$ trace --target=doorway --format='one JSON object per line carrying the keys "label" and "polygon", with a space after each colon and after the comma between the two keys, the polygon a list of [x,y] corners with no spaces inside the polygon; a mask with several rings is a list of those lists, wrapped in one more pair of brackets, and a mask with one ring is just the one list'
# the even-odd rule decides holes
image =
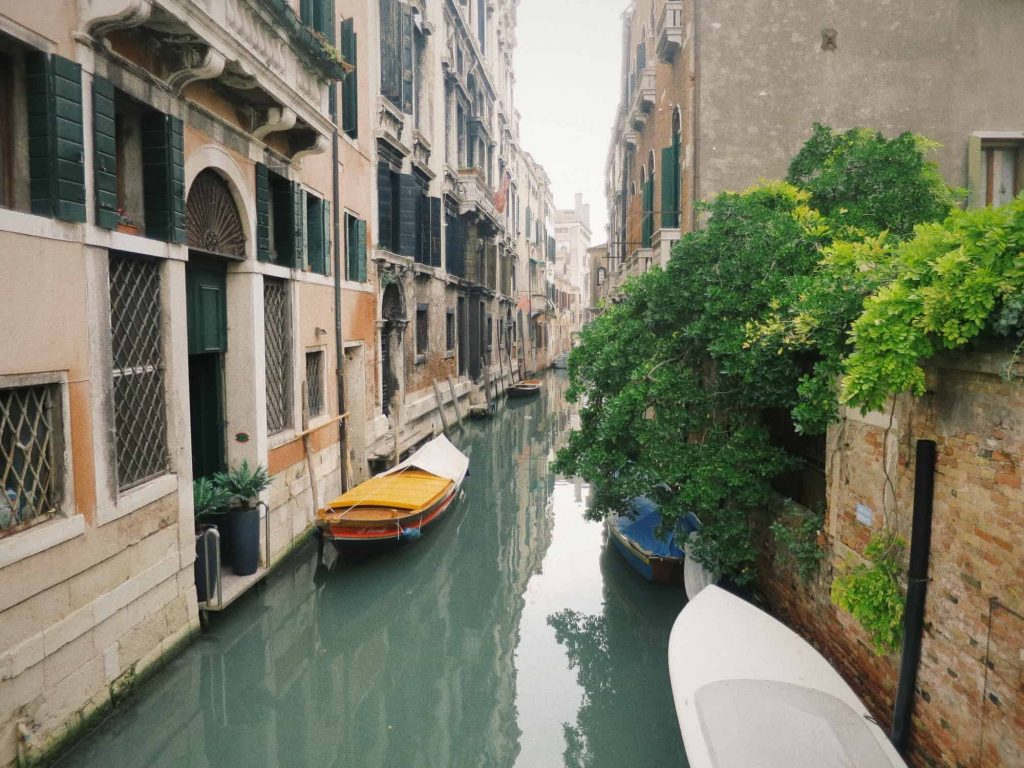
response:
{"label": "doorway", "polygon": [[226,264],[191,253],[186,273],[187,319],[188,329],[190,417],[193,472],[193,478],[209,477],[226,468],[224,370],[224,358],[227,348],[226,301]]}

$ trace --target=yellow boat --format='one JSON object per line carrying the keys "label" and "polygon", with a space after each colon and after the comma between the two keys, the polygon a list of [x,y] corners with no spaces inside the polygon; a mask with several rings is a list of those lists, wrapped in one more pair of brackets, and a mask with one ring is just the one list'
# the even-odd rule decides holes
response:
{"label": "yellow boat", "polygon": [[368,480],[335,499],[316,513],[316,524],[323,538],[339,544],[367,545],[416,539],[431,525],[440,519],[455,499],[468,470],[469,459],[443,436],[438,436],[396,467]]}

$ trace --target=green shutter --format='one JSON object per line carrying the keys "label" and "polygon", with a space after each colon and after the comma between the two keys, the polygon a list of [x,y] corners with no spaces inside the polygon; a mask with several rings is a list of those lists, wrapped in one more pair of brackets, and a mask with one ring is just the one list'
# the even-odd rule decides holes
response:
{"label": "green shutter", "polygon": [[528,242],[531,239],[532,233],[532,211],[530,207],[527,207],[526,211],[525,224],[526,238]]}
{"label": "green shutter", "polygon": [[26,57],[29,154],[31,209],[33,213],[72,222],[86,221],[85,202],[83,120],[81,74],[81,65],[55,55],[49,56],[40,52],[31,52]]}
{"label": "green shutter", "polygon": [[653,174],[651,174],[644,183],[642,201],[642,215],[641,248],[647,248],[651,247],[652,236],[653,232]]}
{"label": "green shutter", "polygon": [[367,258],[366,235],[366,220],[358,219],[356,223],[357,237],[358,271],[358,282],[366,282],[367,278]]}
{"label": "green shutter", "polygon": [[322,274],[327,275],[332,274],[332,232],[331,201],[324,200],[321,207],[322,215],[322,229],[323,233],[322,238],[323,243]]}
{"label": "green shutter", "polygon": [[314,0],[300,0],[299,7],[299,17],[303,24],[310,27],[315,28],[314,21],[314,14],[313,10],[314,4]]}
{"label": "green shutter", "polygon": [[292,268],[303,269],[307,246],[306,239],[306,195],[298,182],[291,182],[292,221],[294,234],[294,247],[291,264]]}
{"label": "green shutter", "polygon": [[335,4],[334,0],[321,0],[321,31],[331,45],[335,45],[336,41],[335,30]]}
{"label": "green shutter", "polygon": [[402,85],[402,108],[405,113],[412,114],[414,107],[414,44],[413,21],[411,13],[402,4],[400,13],[401,33],[401,63]]}
{"label": "green shutter", "polygon": [[378,203],[378,223],[377,240],[379,247],[392,252],[396,252],[396,245],[393,241],[393,218],[397,213],[394,209],[392,202],[392,178],[390,168],[386,163],[379,161],[377,171]]}
{"label": "green shutter", "polygon": [[[358,137],[358,109],[357,70],[354,69],[346,75],[342,83],[342,129],[345,134],[354,139]],[[357,36],[354,30],[354,19],[347,19],[342,22],[341,29],[341,53],[346,62],[355,67],[357,59]]]}
{"label": "green shutter", "polygon": [[325,275],[329,273],[327,268],[330,236],[329,225],[329,203],[312,195],[307,195],[307,200],[312,201],[312,206],[307,206],[308,256],[308,263],[311,270],[316,273]]}
{"label": "green shutter", "polygon": [[226,273],[222,267],[190,262],[187,271],[187,300],[188,350],[190,355],[212,352],[227,352],[226,289]]}
{"label": "green shutter", "polygon": [[116,167],[116,115],[113,83],[96,75],[93,80],[94,177],[96,204],[96,226],[108,229],[115,229],[119,222]]}
{"label": "green shutter", "polygon": [[143,171],[143,197],[147,237],[177,243],[185,243],[185,200],[184,177],[183,127],[181,119],[158,112],[150,112],[142,117],[141,128]]}
{"label": "green shutter", "polygon": [[679,228],[679,169],[678,144],[662,149],[661,158],[662,162],[661,191],[661,227],[666,228]]}
{"label": "green shutter", "polygon": [[269,177],[269,169],[261,163],[256,163],[256,172],[257,246],[257,257],[259,261],[267,262],[271,261],[270,234],[270,222],[272,202]]}

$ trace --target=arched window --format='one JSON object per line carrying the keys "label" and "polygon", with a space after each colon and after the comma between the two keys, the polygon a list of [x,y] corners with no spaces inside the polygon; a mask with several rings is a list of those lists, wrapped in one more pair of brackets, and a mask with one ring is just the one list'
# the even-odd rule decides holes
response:
{"label": "arched window", "polygon": [[212,254],[245,259],[246,237],[237,205],[227,182],[213,169],[205,169],[199,173],[193,182],[188,194],[186,204],[186,241],[189,247]]}

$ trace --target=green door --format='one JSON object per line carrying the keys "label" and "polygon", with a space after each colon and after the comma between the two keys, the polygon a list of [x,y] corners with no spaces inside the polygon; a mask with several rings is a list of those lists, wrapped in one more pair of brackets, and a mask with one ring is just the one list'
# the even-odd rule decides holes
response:
{"label": "green door", "polygon": [[194,478],[207,477],[226,468],[224,401],[224,354],[227,348],[226,299],[226,272],[223,263],[198,258],[191,254],[187,272],[187,309],[189,360],[189,379],[193,472]]}

